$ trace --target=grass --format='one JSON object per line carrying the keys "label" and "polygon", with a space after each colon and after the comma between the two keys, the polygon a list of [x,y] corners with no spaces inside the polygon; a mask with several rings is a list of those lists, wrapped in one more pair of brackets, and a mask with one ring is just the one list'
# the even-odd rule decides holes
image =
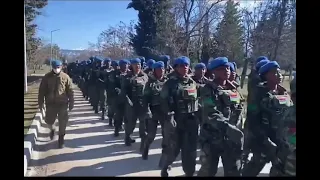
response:
{"label": "grass", "polygon": [[35,76],[31,74],[31,76],[28,76],[27,81],[28,79],[28,91],[24,96],[24,136],[27,133],[37,112],[38,108],[38,91],[41,80],[41,78],[44,76],[42,75],[48,72],[48,71],[46,67],[44,67],[44,68],[37,71],[35,71],[36,76]]}

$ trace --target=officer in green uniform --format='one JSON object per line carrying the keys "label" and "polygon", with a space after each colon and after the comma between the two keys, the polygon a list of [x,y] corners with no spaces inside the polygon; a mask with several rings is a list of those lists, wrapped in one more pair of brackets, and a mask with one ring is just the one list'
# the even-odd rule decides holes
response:
{"label": "officer in green uniform", "polygon": [[[99,78],[100,86],[100,96],[99,94],[100,100],[100,108],[102,112],[101,119],[104,120],[105,118],[105,114],[107,106],[107,99],[108,99],[107,95],[108,77],[109,74],[112,70],[111,63],[111,59],[109,58],[105,58],[104,62],[103,60],[103,65],[101,69]],[[112,119],[109,119],[109,126],[112,126]]]}
{"label": "officer in green uniform", "polygon": [[166,119],[164,125],[164,134],[162,155],[160,160],[161,174],[162,177],[168,176],[168,171],[171,165],[175,160],[181,149],[182,165],[183,170],[186,176],[193,176],[195,171],[198,128],[198,121],[195,114],[198,110],[197,84],[188,74],[190,63],[190,59],[187,57],[180,57],[175,60],[174,65],[176,68],[176,75],[172,76],[164,85],[160,94],[162,102],[161,106],[163,112],[167,114],[169,118]]}
{"label": "officer in green uniform", "polygon": [[52,126],[58,116],[59,128],[59,135],[58,144],[61,149],[64,145],[64,138],[67,124],[69,119],[68,112],[68,107],[70,112],[74,106],[74,94],[72,86],[72,81],[70,77],[66,73],[62,72],[62,62],[58,60],[55,60],[51,62],[52,67],[52,71],[48,73],[43,77],[39,87],[38,102],[39,108],[43,110],[44,104],[44,100],[46,105],[46,113],[45,122],[49,125],[50,133],[50,137],[52,141],[54,135],[54,131]]}

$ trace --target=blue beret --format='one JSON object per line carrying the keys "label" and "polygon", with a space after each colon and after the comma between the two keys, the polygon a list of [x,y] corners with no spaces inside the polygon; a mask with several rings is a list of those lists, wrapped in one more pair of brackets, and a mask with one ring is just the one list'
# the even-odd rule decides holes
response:
{"label": "blue beret", "polygon": [[232,62],[232,63],[234,66],[235,70],[237,70],[237,66],[236,62]]}
{"label": "blue beret", "polygon": [[208,66],[208,70],[212,70],[218,67],[223,66],[229,66],[228,59],[229,58],[223,57],[219,57],[209,62]]}
{"label": "blue beret", "polygon": [[168,55],[162,55],[161,57],[161,61],[162,59],[165,63],[166,62],[170,60],[170,56]]}
{"label": "blue beret", "polygon": [[181,56],[181,57],[176,58],[174,62],[174,66],[183,64],[188,65],[190,65],[190,59],[189,58],[185,56]]}
{"label": "blue beret", "polygon": [[157,61],[159,62],[154,62],[156,63],[152,64],[152,68],[154,69],[159,68],[164,68],[164,62],[162,61]]}
{"label": "blue beret", "polygon": [[131,60],[131,64],[134,64],[141,63],[141,60],[138,58],[133,59]]}
{"label": "blue beret", "polygon": [[265,56],[261,56],[256,59],[256,63],[260,62],[262,60],[267,60],[269,59]]}
{"label": "blue beret", "polygon": [[206,69],[206,65],[203,63],[199,63],[195,65],[195,69]]}
{"label": "blue beret", "polygon": [[119,61],[112,60],[111,63],[112,66],[118,66],[119,65]]}
{"label": "blue beret", "polygon": [[119,65],[123,65],[130,64],[129,60],[124,59],[119,61]]}
{"label": "blue beret", "polygon": [[259,70],[260,68],[261,67],[271,61],[264,59],[266,60],[262,60],[256,64],[256,67],[255,65],[256,70]]}
{"label": "blue beret", "polygon": [[62,62],[59,60],[53,60],[51,61],[51,65],[54,69],[55,68],[62,65]]}
{"label": "blue beret", "polygon": [[112,60],[110,58],[106,58],[105,57],[104,62],[108,62]]}
{"label": "blue beret", "polygon": [[270,70],[271,69],[277,67],[275,68],[280,68],[279,64],[275,61],[271,61],[269,62],[264,65],[260,67],[259,72],[260,76],[262,74],[264,74]]}
{"label": "blue beret", "polygon": [[230,71],[233,72],[235,71],[235,67],[233,63],[231,62],[228,63],[228,64],[230,68]]}
{"label": "blue beret", "polygon": [[155,60],[151,59],[150,58],[147,62],[147,64],[148,68],[152,68],[152,66],[155,62]]}

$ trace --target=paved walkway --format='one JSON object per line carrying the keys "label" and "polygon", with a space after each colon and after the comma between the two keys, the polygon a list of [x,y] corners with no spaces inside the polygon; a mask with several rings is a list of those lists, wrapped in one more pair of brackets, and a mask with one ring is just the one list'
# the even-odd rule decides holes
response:
{"label": "paved walkway", "polygon": [[[113,129],[107,126],[108,120],[102,121],[98,115],[94,114],[91,106],[82,96],[80,90],[75,90],[75,109],[69,113],[70,118],[65,139],[65,148],[58,150],[57,138],[57,134],[52,142],[48,136],[48,129],[43,129],[38,136],[37,144],[34,150],[33,158],[27,172],[27,176],[160,176],[160,171],[157,166],[161,153],[160,145],[162,137],[159,128],[156,139],[152,145],[150,150],[149,157],[147,161],[141,159],[141,156],[138,151],[140,144],[140,140],[137,127],[134,132],[133,137],[137,141],[130,147],[125,147],[123,139],[123,131],[118,138],[113,137]],[[175,161],[169,174],[171,176],[181,176],[184,174],[182,170],[180,156],[179,158]],[[261,176],[266,176],[270,168],[270,163],[263,170]],[[219,164],[218,176],[223,176],[223,170],[221,162]],[[200,166],[198,163],[195,169],[199,170]]]}

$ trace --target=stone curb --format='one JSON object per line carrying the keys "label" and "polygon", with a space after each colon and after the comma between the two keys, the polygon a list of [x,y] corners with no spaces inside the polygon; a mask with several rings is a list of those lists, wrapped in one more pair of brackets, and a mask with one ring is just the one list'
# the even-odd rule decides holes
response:
{"label": "stone curb", "polygon": [[35,145],[38,135],[40,128],[44,128],[42,126],[42,124],[45,124],[44,121],[45,114],[43,109],[41,112],[39,108],[38,110],[27,133],[24,139],[24,176],[25,176],[27,172],[28,164],[29,163],[31,158],[32,158],[33,148]]}

